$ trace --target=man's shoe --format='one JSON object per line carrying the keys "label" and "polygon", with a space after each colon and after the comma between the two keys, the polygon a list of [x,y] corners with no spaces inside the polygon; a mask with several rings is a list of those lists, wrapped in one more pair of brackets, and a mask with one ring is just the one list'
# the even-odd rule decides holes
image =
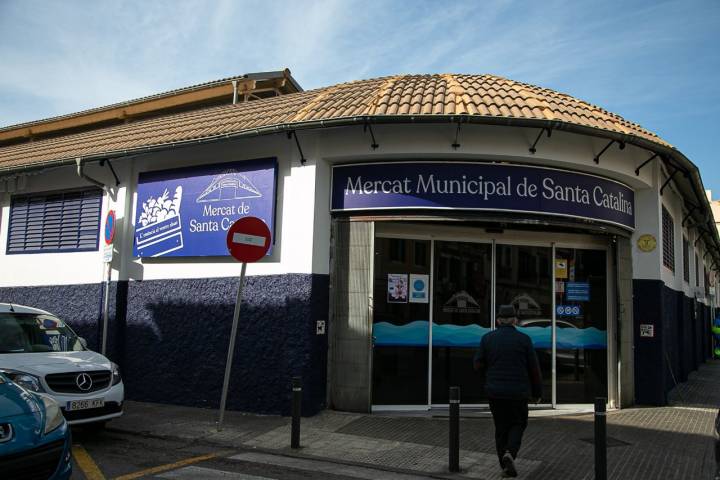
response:
{"label": "man's shoe", "polygon": [[514,464],[514,460],[512,456],[508,451],[503,456],[501,462],[503,469],[503,477],[517,477],[517,471]]}

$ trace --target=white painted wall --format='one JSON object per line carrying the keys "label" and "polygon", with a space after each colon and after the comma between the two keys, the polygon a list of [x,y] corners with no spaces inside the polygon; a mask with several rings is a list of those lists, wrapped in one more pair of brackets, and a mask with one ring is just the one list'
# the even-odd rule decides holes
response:
{"label": "white painted wall", "polygon": [[[380,147],[372,151],[370,135],[359,126],[300,132],[298,136],[308,163],[302,167],[295,143],[283,134],[185,148],[115,160],[114,164],[123,184],[104,199],[103,219],[108,208],[116,209],[118,221],[113,278],[138,280],[235,276],[240,272],[240,265],[229,258],[132,259],[134,206],[138,173],[146,171],[269,157],[278,158],[278,180],[276,240],[273,255],[248,267],[248,275],[296,273],[328,273],[331,219],[329,210],[331,165],[338,163],[420,159],[498,161],[550,166],[592,173],[624,182],[636,190],[636,231],[632,234],[634,278],[661,279],[674,289],[690,291],[694,286],[682,284],[682,268],[676,268],[676,276],[661,267],[660,201],[665,202],[674,214],[676,226],[676,266],[682,266],[681,201],[669,188],[662,200],[657,194],[663,176],[656,159],[635,176],[635,168],[651,156],[647,151],[631,146],[621,150],[613,144],[596,165],[592,158],[608,144],[605,140],[558,131],[541,138],[534,156],[527,151],[540,130],[497,126],[463,125],[458,141],[461,146],[455,151],[451,146],[457,132],[454,125],[375,125],[374,132]],[[101,252],[52,254],[5,255],[10,196],[1,197],[0,239],[0,286],[94,283],[102,280]],[[65,189],[84,185],[70,166],[28,178],[27,192]],[[659,246],[654,252],[642,253],[637,249],[636,238],[643,233],[654,234]],[[86,168],[90,175],[112,184],[109,170],[95,165]],[[688,233],[692,248],[695,233],[691,228]],[[691,285],[695,275],[691,270]]]}
{"label": "white painted wall", "polygon": [[[92,283],[103,281],[102,251],[59,253],[25,254],[6,254],[10,211],[11,193],[0,196],[1,219],[0,224],[0,287]],[[78,177],[72,167],[53,168],[42,175],[28,176],[25,188],[17,194],[46,192],[63,189],[73,189],[90,185]],[[109,197],[104,195],[101,218],[103,219],[108,208]]]}
{"label": "white painted wall", "polygon": [[[112,195],[104,195],[102,216],[103,220],[109,208],[116,210],[117,226],[113,264],[113,279],[148,280],[152,279],[221,277],[239,275],[241,264],[230,258],[197,258],[137,259],[132,257],[134,208],[136,199],[137,176],[140,172],[273,156],[278,158],[276,242],[273,254],[259,262],[248,266],[247,275],[260,275],[313,272],[313,233],[316,214],[315,191],[316,166],[313,159],[301,167],[294,143],[288,141],[284,135],[267,138],[173,150],[161,153],[115,160],[114,165],[121,181],[121,187],[111,189]],[[96,283],[103,280],[102,247],[96,252],[10,255],[5,254],[10,195],[2,197],[2,222],[0,226],[0,286],[24,286]],[[30,177],[24,193],[29,193],[89,186],[87,182],[79,178],[72,167],[50,170],[46,174]],[[108,169],[93,165],[86,169],[90,176],[114,184]],[[323,272],[319,261],[316,273],[328,273],[327,261]],[[320,211],[328,210],[323,201]]]}
{"label": "white painted wall", "polygon": [[[660,232],[660,204],[656,190],[652,188],[637,189],[635,193],[636,227],[631,239],[633,267],[633,278],[655,280],[660,278],[662,261],[662,236]],[[657,245],[655,249],[649,252],[645,252],[639,249],[637,241],[641,235],[651,235],[656,238]]]}
{"label": "white painted wall", "polygon": [[[702,258],[706,251],[703,239],[696,243],[698,230],[692,226],[682,226],[682,222],[689,209],[686,205],[675,184],[672,180],[660,196],[659,191],[668,175],[657,161],[652,168],[645,167],[648,171],[652,170],[652,186],[636,191],[636,229],[632,237],[633,259],[633,279],[660,279],[670,288],[682,292],[689,297],[693,297],[708,305],[711,299],[705,297],[704,290],[703,267],[704,263]],[[673,271],[663,265],[662,205],[668,210],[674,221],[674,241],[675,267]],[[638,248],[637,241],[642,234],[651,234],[657,238],[657,248],[651,252],[643,252]],[[683,260],[682,243],[683,235],[687,236],[689,244],[689,282],[685,281],[683,275]],[[699,256],[699,286],[695,281],[695,256],[696,252]],[[692,197],[691,202],[696,203],[696,199]]]}
{"label": "white painted wall", "polygon": [[650,156],[646,151],[629,145],[623,151],[613,146],[602,156],[599,165],[594,164],[593,157],[605,147],[608,141],[559,131],[553,132],[551,139],[544,136],[537,145],[537,154],[531,155],[528,150],[540,130],[497,126],[463,125],[458,140],[461,146],[455,151],[451,146],[455,138],[456,126],[449,125],[382,125],[374,127],[375,136],[379,145],[379,149],[372,151],[370,134],[364,134],[361,127],[323,132],[320,154],[331,163],[363,161],[428,159],[443,160],[482,160],[515,162],[571,169],[597,174],[618,180],[628,184],[634,188],[652,185],[652,178],[648,168],[644,168],[639,176],[635,176],[634,169]]}

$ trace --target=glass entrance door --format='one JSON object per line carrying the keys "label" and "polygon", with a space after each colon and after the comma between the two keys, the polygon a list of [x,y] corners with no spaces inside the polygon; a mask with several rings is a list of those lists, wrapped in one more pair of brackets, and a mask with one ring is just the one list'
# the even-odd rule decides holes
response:
{"label": "glass entrance door", "polygon": [[373,359],[372,400],[374,405],[427,405],[428,401],[429,324],[430,314],[429,303],[430,241],[389,238],[375,238],[373,327],[372,331]]}
{"label": "glass entrance door", "polygon": [[473,404],[488,403],[484,391],[485,378],[473,370],[473,358],[482,336],[491,330],[492,244],[435,241],[434,255],[432,350],[432,404],[448,404],[449,386],[460,386],[463,404]]}
{"label": "glass entrance door", "polygon": [[512,305],[516,312],[518,320],[517,328],[532,339],[540,365],[543,381],[542,403],[552,403],[552,321],[553,317],[552,300],[552,273],[551,269],[552,247],[544,247],[497,244],[496,249],[496,311],[503,305]]}
{"label": "glass entrance door", "polygon": [[607,271],[606,251],[600,250],[557,248],[555,253],[556,271],[556,339],[557,403],[592,403],[597,396],[607,397],[608,384],[607,355]]}
{"label": "glass entrance door", "polygon": [[543,377],[543,403],[591,403],[596,396],[608,396],[607,316],[608,312],[607,254],[605,250],[483,243],[377,237],[375,241],[373,327],[372,399],[375,406],[394,405],[425,406],[448,404],[449,386],[460,386],[463,405],[487,404],[483,374],[473,371],[472,359],[482,337],[494,328],[495,315],[502,305],[512,305],[517,313],[518,329],[531,337],[539,360]]}

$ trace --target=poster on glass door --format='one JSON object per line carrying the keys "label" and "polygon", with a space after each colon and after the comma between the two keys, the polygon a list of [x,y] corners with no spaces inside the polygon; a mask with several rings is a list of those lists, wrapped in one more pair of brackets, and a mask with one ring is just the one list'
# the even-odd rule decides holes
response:
{"label": "poster on glass door", "polygon": [[408,303],[408,274],[395,274],[391,273],[388,274],[387,297],[387,303]]}
{"label": "poster on glass door", "polygon": [[410,279],[409,284],[410,288],[409,303],[429,303],[428,291],[429,279],[429,275],[423,274],[410,274]]}

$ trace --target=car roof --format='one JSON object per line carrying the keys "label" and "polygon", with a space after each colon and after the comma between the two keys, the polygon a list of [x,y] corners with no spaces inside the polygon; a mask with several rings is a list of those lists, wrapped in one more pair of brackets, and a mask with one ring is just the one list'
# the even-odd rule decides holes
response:
{"label": "car roof", "polygon": [[51,313],[43,310],[27,306],[20,305],[16,304],[4,303],[0,303],[0,313],[20,313],[41,314],[52,315]]}

